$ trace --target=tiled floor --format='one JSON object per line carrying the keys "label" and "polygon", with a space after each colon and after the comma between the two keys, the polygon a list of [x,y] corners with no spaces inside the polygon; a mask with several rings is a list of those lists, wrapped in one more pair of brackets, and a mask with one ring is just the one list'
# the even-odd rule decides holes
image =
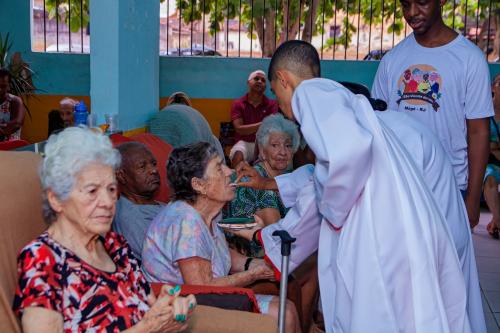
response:
{"label": "tiled floor", "polygon": [[483,305],[488,333],[500,333],[500,240],[496,240],[490,237],[485,229],[492,216],[486,211],[482,211],[479,225],[474,229],[473,238],[475,251],[483,300]]}

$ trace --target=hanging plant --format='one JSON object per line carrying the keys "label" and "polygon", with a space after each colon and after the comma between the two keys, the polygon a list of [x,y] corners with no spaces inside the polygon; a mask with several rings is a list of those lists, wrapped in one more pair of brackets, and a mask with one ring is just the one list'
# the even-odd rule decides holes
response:
{"label": "hanging plant", "polygon": [[28,99],[33,96],[38,90],[34,85],[32,79],[35,74],[26,62],[23,61],[19,52],[14,53],[10,57],[10,53],[12,46],[12,41],[8,32],[4,37],[0,32],[0,68],[6,69],[11,73],[10,86],[10,93],[19,97],[22,99],[24,106],[30,118],[31,114],[27,104]]}

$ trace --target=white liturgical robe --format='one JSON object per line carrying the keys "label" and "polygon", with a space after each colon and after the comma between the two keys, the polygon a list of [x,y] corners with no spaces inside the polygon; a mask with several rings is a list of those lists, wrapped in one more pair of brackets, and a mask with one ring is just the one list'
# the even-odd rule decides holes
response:
{"label": "white liturgical robe", "polygon": [[279,238],[272,235],[275,230],[285,230],[293,237],[298,240],[292,245],[289,263],[289,273],[293,272],[296,268],[318,249],[320,227],[322,219],[317,207],[316,196],[313,179],[314,175],[314,165],[305,165],[291,173],[284,174],[275,178],[280,192],[280,196],[283,203],[289,210],[284,218],[280,219],[277,223],[269,225],[263,229],[260,236],[267,259],[272,263],[276,271],[281,271],[281,242]]}
{"label": "white liturgical robe", "polygon": [[404,113],[393,111],[375,112],[383,123],[390,128],[404,146],[413,159],[417,167],[421,170],[426,183],[433,194],[435,199],[444,215],[455,245],[460,262],[461,268],[464,275],[467,291],[467,310],[472,330],[476,333],[486,333],[486,327],[482,305],[478,276],[470,228],[465,204],[455,179],[453,167],[439,139],[426,126]]}
{"label": "white liturgical robe", "polygon": [[[318,209],[322,219],[320,228],[318,260],[321,295],[327,332],[424,332],[471,332],[466,306],[467,300],[465,283],[455,248],[444,217],[423,180],[420,172],[393,132],[380,123],[366,98],[351,93],[336,82],[324,79],[314,79],[302,82],[297,88],[292,99],[293,111],[308,144],[317,157],[313,177],[316,207],[309,201],[302,207],[309,207],[307,213]],[[302,203],[301,197],[290,194],[292,187],[281,184],[280,193],[288,203]],[[307,184],[298,188],[307,192]],[[307,220],[315,223],[311,215]]]}

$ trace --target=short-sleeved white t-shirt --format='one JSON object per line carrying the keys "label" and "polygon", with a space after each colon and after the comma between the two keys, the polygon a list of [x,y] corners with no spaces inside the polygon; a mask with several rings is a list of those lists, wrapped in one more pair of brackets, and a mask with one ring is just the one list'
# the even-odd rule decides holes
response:
{"label": "short-sleeved white t-shirt", "polygon": [[385,55],[379,66],[372,89],[372,96],[386,101],[389,109],[405,112],[431,129],[441,141],[451,160],[458,186],[462,190],[466,190],[468,177],[467,144],[467,133],[466,120],[490,117],[494,115],[491,94],[489,69],[483,53],[472,43],[460,35],[447,44],[439,47],[429,48],[419,45],[412,33]]}

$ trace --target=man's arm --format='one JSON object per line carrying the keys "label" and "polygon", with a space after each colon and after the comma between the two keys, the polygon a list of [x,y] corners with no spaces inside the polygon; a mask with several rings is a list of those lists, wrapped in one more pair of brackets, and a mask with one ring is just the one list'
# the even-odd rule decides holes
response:
{"label": "man's arm", "polygon": [[[246,162],[241,162],[236,166],[237,178],[234,182],[239,186],[244,187],[248,187],[260,190],[278,190],[278,186],[275,179],[264,177],[259,174],[255,169]],[[248,177],[248,180],[244,182],[240,182],[243,177]]]}
{"label": "man's arm", "polygon": [[477,226],[479,219],[479,204],[483,179],[489,153],[489,117],[494,115],[491,91],[490,74],[488,65],[484,56],[478,49],[468,60],[466,64],[466,79],[465,103],[464,108],[467,127],[468,163],[468,184],[465,202],[471,227]]}
{"label": "man's arm", "polygon": [[483,118],[481,119],[467,119],[468,161],[468,183],[465,201],[470,225],[472,227],[476,226],[479,222],[479,207],[484,174],[489,154],[489,118]]}
{"label": "man's arm", "polygon": [[261,124],[261,122],[253,124],[249,124],[245,125],[242,118],[237,118],[232,121],[236,132],[241,135],[250,135],[256,133],[258,129]]}

